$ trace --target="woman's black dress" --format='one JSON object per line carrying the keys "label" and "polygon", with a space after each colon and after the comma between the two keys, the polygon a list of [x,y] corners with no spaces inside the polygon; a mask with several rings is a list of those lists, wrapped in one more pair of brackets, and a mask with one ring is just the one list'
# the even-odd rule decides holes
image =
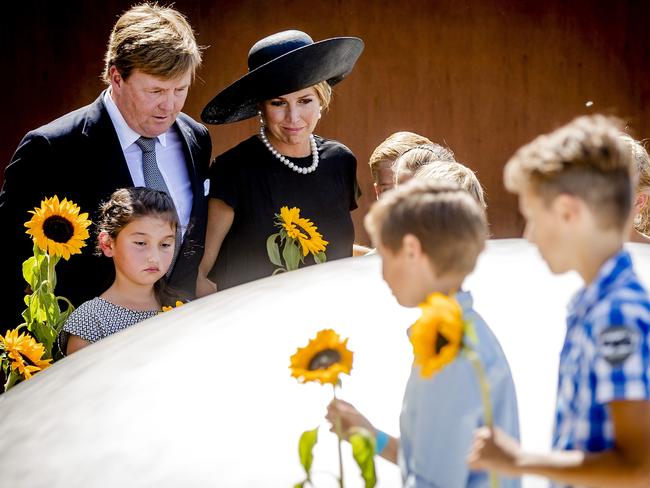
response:
{"label": "woman's black dress", "polygon": [[[257,136],[253,136],[216,158],[210,169],[210,197],[222,200],[234,210],[234,221],[220,249],[217,260],[210,276],[217,284],[219,290],[271,275],[276,267],[270,263],[266,248],[266,238],[279,230],[274,225],[275,216],[283,206],[300,208],[300,216],[311,220],[328,243],[326,251],[328,261],[351,256],[354,237],[354,228],[350,214],[357,206],[356,202],[359,192],[356,177],[356,159],[350,150],[339,142],[315,136],[320,158],[317,170],[309,174],[297,173],[286,166],[270,152]],[[311,155],[304,158],[289,158],[296,166],[307,167],[313,163]],[[313,259],[309,254],[305,259],[305,265],[313,264]]]}

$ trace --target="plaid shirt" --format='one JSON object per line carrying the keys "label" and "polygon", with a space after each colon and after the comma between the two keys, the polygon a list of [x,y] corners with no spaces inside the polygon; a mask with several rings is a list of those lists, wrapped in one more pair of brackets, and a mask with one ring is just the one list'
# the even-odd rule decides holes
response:
{"label": "plaid shirt", "polygon": [[557,404],[553,444],[555,449],[566,450],[574,449],[591,452],[603,451],[612,447],[615,441],[608,403],[617,400],[650,400],[650,299],[634,272],[630,256],[627,251],[622,250],[603,265],[593,282],[579,291],[569,306],[567,321],[568,328],[560,360]]}

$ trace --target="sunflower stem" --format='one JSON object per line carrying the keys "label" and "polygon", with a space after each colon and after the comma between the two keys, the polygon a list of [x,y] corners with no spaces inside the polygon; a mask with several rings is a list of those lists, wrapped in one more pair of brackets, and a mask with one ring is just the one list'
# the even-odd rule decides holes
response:
{"label": "sunflower stem", "polygon": [[46,257],[48,264],[48,274],[47,278],[48,288],[48,293],[54,294],[54,276],[55,271],[54,270],[55,262],[52,256],[48,253],[46,253]]}
{"label": "sunflower stem", "polygon": [[[486,426],[491,429],[493,428],[493,415],[490,397],[490,392],[489,383],[483,366],[477,353],[472,350],[468,350],[466,355],[474,367],[480,387],[481,391]],[[498,480],[495,471],[489,471],[490,483],[490,488],[499,488]]]}
{"label": "sunflower stem", "polygon": [[[344,488],[344,477],[342,457],[342,438],[341,419],[337,414],[335,421],[335,428],[338,440],[338,449],[339,471],[339,488]],[[333,397],[335,401],[337,399],[336,392],[336,384],[333,384]]]}

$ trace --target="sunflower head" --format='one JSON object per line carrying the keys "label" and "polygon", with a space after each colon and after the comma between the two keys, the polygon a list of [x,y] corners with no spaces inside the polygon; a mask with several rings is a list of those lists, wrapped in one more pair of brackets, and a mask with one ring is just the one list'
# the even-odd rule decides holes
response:
{"label": "sunflower head", "polygon": [[300,209],[296,207],[289,208],[285,205],[280,211],[278,226],[284,229],[289,237],[298,241],[303,257],[310,253],[314,255],[325,252],[328,242],[324,240],[322,235],[317,230],[317,228],[310,220],[300,216]]}
{"label": "sunflower head", "polygon": [[410,337],[414,354],[414,363],[420,367],[421,375],[426,378],[430,377],[455,359],[461,348],[464,328],[461,307],[455,299],[440,293],[433,293],[419,306],[422,312],[421,316],[411,328]]}
{"label": "sunflower head", "polygon": [[35,339],[26,333],[19,333],[18,329],[8,330],[4,337],[0,334],[0,349],[4,350],[5,354],[11,365],[11,370],[16,370],[26,379],[30,379],[33,373],[45,369],[51,365],[51,359],[42,359],[45,352],[43,345],[35,341]]}
{"label": "sunflower head", "polygon": [[65,198],[60,202],[57,196],[42,201],[41,206],[34,209],[32,218],[24,225],[29,229],[25,232],[30,235],[40,249],[52,256],[60,256],[68,260],[72,254],[81,254],[81,248],[86,245],[84,241],[89,237],[87,227],[91,224],[87,213],[79,213],[80,209],[77,205]]}
{"label": "sunflower head", "polygon": [[347,339],[342,341],[337,333],[331,329],[325,329],[318,332],[316,338],[310,340],[307,346],[303,348],[298,348],[297,352],[291,356],[290,361],[291,376],[296,378],[301,382],[317,381],[323,384],[337,385],[341,373],[349,374],[352,368],[353,352],[347,349]]}

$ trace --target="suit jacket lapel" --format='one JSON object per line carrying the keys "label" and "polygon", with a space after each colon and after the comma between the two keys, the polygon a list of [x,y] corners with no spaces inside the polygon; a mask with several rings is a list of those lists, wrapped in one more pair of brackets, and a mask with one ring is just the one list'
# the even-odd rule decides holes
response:
{"label": "suit jacket lapel", "polygon": [[83,130],[88,142],[88,163],[93,169],[92,173],[94,178],[92,184],[105,191],[100,191],[103,195],[107,190],[109,195],[117,188],[129,187],[134,186],[117,134],[103,102],[105,90],[94,103],[90,106]]}
{"label": "suit jacket lapel", "polygon": [[199,177],[194,159],[195,152],[198,152],[198,143],[194,133],[188,125],[179,117],[176,121],[176,125],[184,143],[183,147],[188,174],[192,185],[193,201],[191,216],[195,216],[195,211],[199,202],[197,200],[203,196],[203,182],[199,181]]}

